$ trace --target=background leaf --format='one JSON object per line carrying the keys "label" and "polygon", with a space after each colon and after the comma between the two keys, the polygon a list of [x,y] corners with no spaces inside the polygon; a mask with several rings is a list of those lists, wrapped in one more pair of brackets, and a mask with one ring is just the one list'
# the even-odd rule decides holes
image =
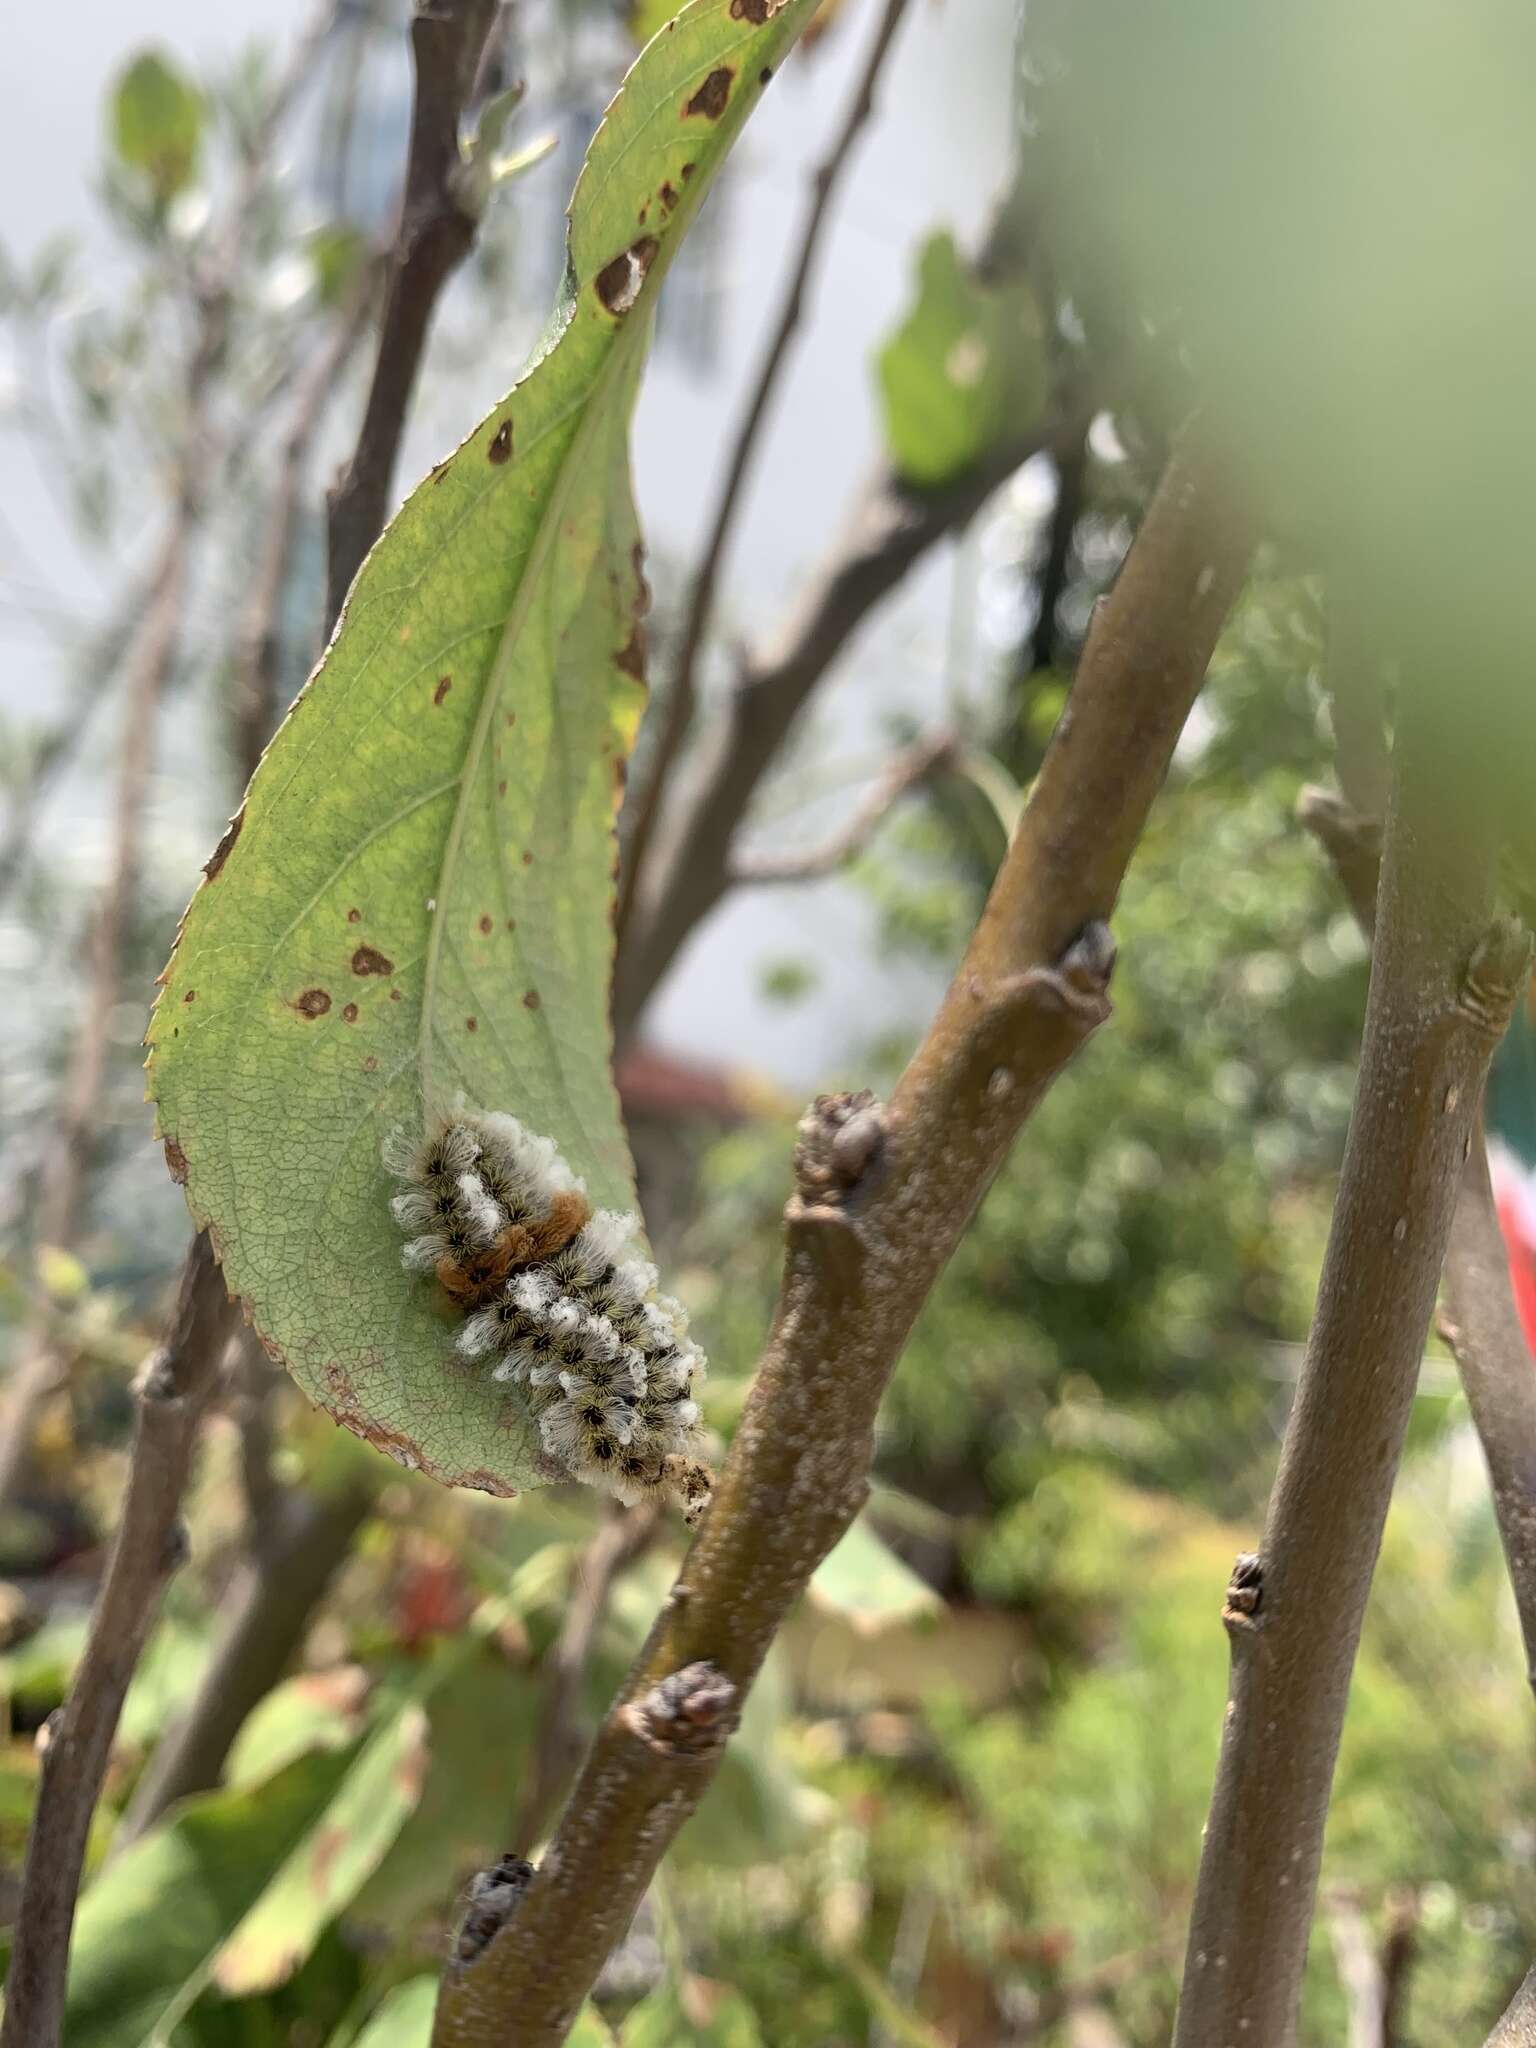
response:
{"label": "background leaf", "polygon": [[111,103],[112,139],[118,157],[129,168],[144,175],[157,202],[169,202],[193,181],[198,168],[205,114],[204,100],[198,88],[162,53],[147,49],[129,64],[119,79]]}
{"label": "background leaf", "polygon": [[950,234],[930,236],[919,254],[917,303],[879,353],[877,368],[886,442],[898,470],[913,483],[936,486],[963,472],[1006,437],[1024,432],[1038,414],[1049,385],[1039,309],[1027,284],[992,287],[979,283],[963,265]]}
{"label": "background leaf", "polygon": [[814,3],[786,0],[758,27],[733,0],[697,0],[643,53],[598,130],[571,205],[568,286],[542,354],[469,439],[413,493],[360,572],[333,644],[269,750],[188,912],[151,1027],[150,1084],[170,1162],[256,1325],[308,1392],[373,1443],[449,1482],[507,1494],[533,1478],[539,1443],[518,1396],[456,1357],[430,1290],[402,1272],[379,1149],[388,1132],[465,1093],[556,1138],[599,1204],[632,1205],[632,1177],[610,1071],[609,997],[614,807],[641,705],[643,583],[628,471],[628,423],[659,277],[728,147]]}

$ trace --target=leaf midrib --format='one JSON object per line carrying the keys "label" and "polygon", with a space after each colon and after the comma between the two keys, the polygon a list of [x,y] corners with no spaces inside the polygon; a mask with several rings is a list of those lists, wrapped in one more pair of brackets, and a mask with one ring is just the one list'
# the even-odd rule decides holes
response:
{"label": "leaf midrib", "polygon": [[527,555],[515,597],[504,624],[463,760],[459,795],[439,863],[429,935],[418,1035],[418,1061],[423,1097],[429,1108],[436,1104],[432,1083],[434,1025],[438,975],[455,870],[489,732],[533,594],[538,586],[571,489],[585,459],[588,444],[602,418],[604,396],[615,363],[623,361],[633,334],[643,332],[646,325],[638,304],[626,315],[623,329],[610,343],[581,408],[581,417]]}

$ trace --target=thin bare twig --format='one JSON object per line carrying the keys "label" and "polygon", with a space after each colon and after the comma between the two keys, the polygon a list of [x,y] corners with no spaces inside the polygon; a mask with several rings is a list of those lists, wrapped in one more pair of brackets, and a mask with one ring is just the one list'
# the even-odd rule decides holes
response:
{"label": "thin bare twig", "polygon": [[555,1804],[579,1762],[587,1739],[578,1722],[580,1696],[596,1641],[616,1580],[646,1552],[658,1532],[659,1514],[653,1505],[624,1509],[615,1505],[575,1563],[571,1591],[560,1630],[545,1659],[541,1672],[543,1691],[538,1722],[531,1744],[512,1841],[515,1853],[526,1854],[541,1838]]}
{"label": "thin bare twig", "polygon": [[845,824],[820,845],[798,853],[741,855],[732,862],[729,872],[730,886],[773,884],[816,879],[832,874],[862,851],[893,808],[951,761],[956,745],[954,733],[944,730],[915,741],[895,754]]}
{"label": "thin bare twig", "polygon": [[373,375],[355,452],[329,494],[327,617],[335,621],[361,562],[385,524],[398,452],[427,339],[441,292],[472,246],[479,223],[461,201],[459,130],[497,12],[497,0],[439,0],[431,9],[414,14],[410,27],[415,86],[405,185]]}
{"label": "thin bare twig", "polygon": [[828,151],[813,175],[811,200],[802,231],[796,260],[732,449],[691,592],[672,680],[662,711],[661,726],[642,787],[636,789],[625,849],[616,924],[621,940],[627,928],[666,791],[695,712],[697,666],[711,622],[720,569],[730,541],[758,440],[804,312],[806,292],[839,182],[859,136],[873,113],[876,85],[909,0],[886,0],[850,105]]}
{"label": "thin bare twig", "polygon": [[1292,2042],[1333,1772],[1355,1653],[1486,1065],[1529,970],[1529,941],[1517,924],[1494,918],[1497,835],[1478,764],[1445,728],[1428,690],[1414,692],[1400,711],[1360,1074],[1311,1336],[1258,1556],[1238,1559],[1223,1614],[1232,1647],[1230,1697],[1194,1905],[1175,2048],[1219,2048],[1245,2037],[1281,2048]]}
{"label": "thin bare twig", "polygon": [[912,1324],[1028,1113],[1109,1008],[1105,989],[1114,953],[1106,922],[1245,566],[1248,550],[1229,506],[1215,503],[1181,460],[1161,485],[1117,585],[1095,620],[1075,688],[957,977],[886,1109],[863,1097],[821,1098],[801,1126],[780,1302],[718,1490],[666,1605],[601,1730],[540,1867],[508,1923],[474,1960],[447,1964],[433,2048],[490,2048],[514,2036],[522,2048],[547,2048],[563,2039],[611,1946],[622,1934],[667,1845],[703,1795],[767,1648],[818,1562],[848,1526],[867,1494],[876,1409]]}

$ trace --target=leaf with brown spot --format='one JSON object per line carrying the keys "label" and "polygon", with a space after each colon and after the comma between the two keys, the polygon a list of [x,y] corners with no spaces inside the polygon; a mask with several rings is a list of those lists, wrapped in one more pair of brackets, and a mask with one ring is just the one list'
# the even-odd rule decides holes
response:
{"label": "leaf with brown spot", "polygon": [[712,70],[684,105],[684,115],[690,117],[700,117],[713,121],[718,120],[728,104],[734,72],[730,66],[719,66]]}
{"label": "leaf with brown spot", "polygon": [[[359,573],[335,638],[257,771],[221,873],[193,897],[150,1030],[149,1089],[184,1155],[193,1217],[217,1231],[227,1281],[248,1302],[257,1333],[340,1422],[454,1484],[491,1473],[504,1491],[539,1479],[538,1440],[519,1394],[456,1357],[432,1287],[403,1270],[380,1147],[394,1127],[414,1128],[457,1095],[512,1111],[557,1142],[601,1206],[632,1205],[632,1171],[611,1078],[610,1012],[615,802],[641,708],[643,581],[629,477],[628,433],[658,287],[757,95],[730,89],[788,54],[816,0],[789,0],[761,25],[731,14],[730,0],[693,0],[639,58],[597,131],[569,209],[569,279],[547,347],[461,446],[405,503]],[[388,976],[388,1000],[367,999],[354,980]]]}

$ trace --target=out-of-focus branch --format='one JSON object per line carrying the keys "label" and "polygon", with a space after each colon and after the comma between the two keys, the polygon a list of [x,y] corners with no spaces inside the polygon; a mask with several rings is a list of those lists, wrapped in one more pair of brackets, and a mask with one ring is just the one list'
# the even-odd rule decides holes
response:
{"label": "out-of-focus branch", "polygon": [[626,1510],[615,1505],[576,1561],[570,1593],[560,1631],[545,1658],[541,1671],[543,1693],[512,1838],[514,1851],[524,1855],[538,1843],[559,1796],[579,1763],[587,1738],[579,1723],[580,1695],[615,1582],[647,1551],[657,1532],[660,1514],[652,1504]]}
{"label": "out-of-focus branch", "polygon": [[1046,550],[1039,570],[1037,612],[1028,648],[1028,662],[1031,673],[1049,669],[1055,658],[1058,608],[1067,586],[1077,525],[1084,507],[1088,469],[1087,422],[1079,435],[1060,449],[1055,458],[1057,488],[1048,531]]}
{"label": "out-of-focus branch", "polygon": [[1357,1891],[1341,1887],[1326,1898],[1329,1930],[1348,2015],[1347,2048],[1383,2048],[1386,1995],[1384,1975]]}
{"label": "out-of-focus branch", "polygon": [[218,1785],[229,1750],[249,1714],[283,1676],[309,1622],[348,1555],[352,1541],[375,1501],[376,1487],[361,1478],[340,1491],[289,1488],[276,1501],[254,1552],[242,1565],[221,1611],[220,1629],[195,1698],[184,1717],[161,1738],[141,1778],[114,1841],[114,1850],[139,1837],[175,1801]]}
{"label": "out-of-focus branch", "polygon": [[561,2041],[674,1835],[699,1802],[776,1630],[866,1497],[877,1406],[912,1324],[1029,1112],[1106,1012],[1113,947],[1106,923],[1247,561],[1247,544],[1231,507],[1206,488],[1193,461],[1179,460],[1163,481],[1114,591],[1096,616],[1072,695],[957,977],[885,1110],[868,1097],[821,1098],[801,1125],[782,1286],[772,1330],[715,1496],[674,1588],[592,1750],[538,1871],[507,1923],[474,1960],[447,1964],[433,2048],[548,2048]]}
{"label": "out-of-focus branch", "polygon": [[[1489,1470],[1496,1517],[1520,1622],[1530,1683],[1536,1689],[1536,1376],[1513,1296],[1508,1258],[1492,1195],[1485,1144],[1480,1124],[1472,1132],[1443,1266],[1447,1312],[1440,1326],[1452,1351]],[[1317,836],[1333,862],[1348,901],[1367,936],[1374,930],[1381,829],[1332,792],[1309,786],[1298,800],[1298,818]]]}
{"label": "out-of-focus branch", "polygon": [[177,1518],[202,1414],[217,1378],[218,1360],[230,1327],[230,1304],[206,1238],[198,1237],[184,1268],[177,1308],[164,1343],[148,1362],[138,1385],[136,1423],[121,1513],[83,1655],[67,1699],[49,1725],[27,1850],[0,2030],[0,2048],[59,2048],[67,1960],[86,1843],[126,1692],[154,1620],[165,1580],[183,1557],[185,1542]]}
{"label": "out-of-focus branch", "polygon": [[1022,463],[1080,425],[1080,407],[1070,422],[1056,416],[1022,439],[995,450],[962,477],[941,489],[918,491],[886,469],[867,483],[847,525],[774,641],[746,663],[710,733],[696,783],[684,802],[676,828],[656,848],[637,894],[617,966],[615,1021],[620,1040],[630,1036],[640,1014],[682,946],[728,889],[731,845],[749,805],[813,692],[866,618],[934,545],[963,529]]}
{"label": "out-of-focus branch", "polygon": [[812,197],[780,311],[761,361],[757,379],[737,432],[692,588],[670,689],[663,706],[660,731],[642,785],[636,789],[623,859],[617,927],[621,940],[642,879],[658,816],[695,710],[697,666],[711,622],[720,569],[731,538],[749,470],[775,390],[803,316],[806,290],[832,209],[833,197],[858,137],[873,112],[876,85],[909,0],[886,0],[847,114],[812,180]]}
{"label": "out-of-focus branch", "polygon": [[372,380],[355,453],[331,490],[329,504],[327,617],[335,621],[361,562],[386,522],[397,456],[429,331],[443,286],[471,250],[478,223],[461,198],[459,130],[497,12],[496,0],[437,0],[433,8],[415,14],[410,26],[415,88],[405,184]]}
{"label": "out-of-focus branch", "polygon": [[1518,925],[1494,917],[1497,833],[1479,761],[1445,729],[1430,689],[1418,690],[1400,710],[1360,1075],[1311,1335],[1258,1557],[1238,1559],[1223,1615],[1231,1643],[1231,1691],[1194,1905],[1175,2048],[1220,2048],[1245,2037],[1281,2048],[1292,2042],[1335,1760],[1356,1649],[1486,1066],[1529,970],[1530,942]]}
{"label": "out-of-focus branch", "polygon": [[834,872],[862,851],[893,808],[951,761],[957,741],[951,732],[941,731],[911,743],[896,753],[843,827],[820,845],[798,853],[743,855],[733,861],[729,873],[730,886],[792,882],[822,878]]}

